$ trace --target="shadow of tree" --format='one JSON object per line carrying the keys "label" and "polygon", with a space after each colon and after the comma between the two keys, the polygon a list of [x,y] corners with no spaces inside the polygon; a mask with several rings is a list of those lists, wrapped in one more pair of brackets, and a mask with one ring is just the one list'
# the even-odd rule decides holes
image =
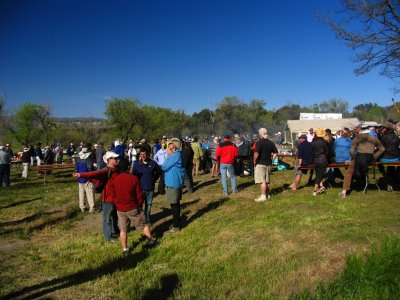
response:
{"label": "shadow of tree", "polygon": [[33,299],[43,297],[43,296],[52,292],[98,279],[99,277],[110,275],[117,271],[122,271],[134,268],[142,261],[148,257],[148,250],[143,250],[143,251],[127,256],[122,257],[108,262],[97,268],[91,268],[77,272],[73,274],[58,278],[57,278],[27,287],[21,289],[4,296],[4,299],[16,298],[21,299]]}
{"label": "shadow of tree", "polygon": [[161,299],[167,299],[173,295],[174,290],[178,287],[179,287],[179,278],[176,273],[172,273],[174,274],[169,274],[164,276],[160,279],[161,283],[161,287],[159,288],[155,288],[145,291],[144,295],[142,299],[144,300]]}
{"label": "shadow of tree", "polygon": [[0,209],[11,208],[9,207],[14,207],[24,204],[28,203],[41,199],[41,197],[38,197],[34,198],[25,200],[21,200],[13,203],[7,204],[9,205],[0,206]]}

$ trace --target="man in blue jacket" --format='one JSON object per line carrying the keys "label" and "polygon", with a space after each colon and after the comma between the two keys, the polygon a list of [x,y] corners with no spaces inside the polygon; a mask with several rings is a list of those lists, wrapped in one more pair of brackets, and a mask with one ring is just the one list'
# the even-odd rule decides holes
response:
{"label": "man in blue jacket", "polygon": [[180,150],[181,146],[181,141],[177,138],[171,138],[167,143],[167,158],[163,164],[162,169],[164,172],[164,178],[166,189],[166,195],[167,199],[171,206],[172,213],[173,219],[173,224],[171,228],[167,233],[175,233],[180,231],[180,201],[182,197],[182,190],[184,182],[185,174],[185,170],[183,166],[182,159],[182,155]]}
{"label": "man in blue jacket", "polygon": [[142,194],[145,205],[145,209],[146,223],[151,224],[151,209],[153,200],[155,183],[160,176],[160,169],[158,165],[155,161],[150,159],[146,149],[141,148],[139,154],[139,160],[134,161],[132,167],[132,174],[138,176],[142,190]]}

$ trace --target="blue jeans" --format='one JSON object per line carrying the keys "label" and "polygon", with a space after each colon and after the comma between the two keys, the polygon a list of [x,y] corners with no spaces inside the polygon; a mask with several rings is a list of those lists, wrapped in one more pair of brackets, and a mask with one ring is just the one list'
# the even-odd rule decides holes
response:
{"label": "blue jeans", "polygon": [[117,213],[115,207],[113,203],[107,202],[102,202],[103,220],[102,218],[103,231],[103,235],[105,240],[110,240],[113,234],[119,234],[119,230],[117,224]]}
{"label": "blue jeans", "polygon": [[144,204],[145,202],[145,209],[146,223],[151,223],[151,217],[150,219],[151,214],[151,210],[153,199],[154,192],[152,191],[143,191],[142,193]]}
{"label": "blue jeans", "polygon": [[222,183],[223,191],[224,193],[228,193],[227,180],[227,171],[229,171],[231,180],[231,187],[233,192],[237,190],[234,168],[233,164],[220,164],[221,179]]}

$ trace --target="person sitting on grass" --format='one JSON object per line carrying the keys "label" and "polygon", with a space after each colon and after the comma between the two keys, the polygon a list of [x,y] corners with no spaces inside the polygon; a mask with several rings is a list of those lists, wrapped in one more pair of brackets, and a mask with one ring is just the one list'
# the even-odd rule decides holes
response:
{"label": "person sitting on grass", "polygon": [[[128,240],[127,233],[131,223],[136,229],[143,230],[143,233],[147,240],[146,248],[151,248],[155,246],[155,241],[152,239],[150,227],[146,222],[146,218],[142,208],[143,204],[142,189],[138,177],[128,173],[129,165],[129,161],[125,159],[121,159],[116,170],[118,174],[112,183],[114,194],[114,203],[116,207],[118,218],[118,225],[120,232],[120,240],[124,256],[130,253],[130,249],[128,246]],[[145,149],[143,153],[147,154]]]}

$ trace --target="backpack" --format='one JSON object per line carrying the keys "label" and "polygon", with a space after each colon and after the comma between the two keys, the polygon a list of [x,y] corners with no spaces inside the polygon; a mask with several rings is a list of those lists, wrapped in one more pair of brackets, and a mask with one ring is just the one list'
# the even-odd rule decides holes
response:
{"label": "backpack", "polygon": [[110,176],[111,176],[111,168],[107,167],[108,169],[107,175],[105,178],[99,179],[93,179],[92,181],[95,193],[102,193],[102,192],[106,185]]}

